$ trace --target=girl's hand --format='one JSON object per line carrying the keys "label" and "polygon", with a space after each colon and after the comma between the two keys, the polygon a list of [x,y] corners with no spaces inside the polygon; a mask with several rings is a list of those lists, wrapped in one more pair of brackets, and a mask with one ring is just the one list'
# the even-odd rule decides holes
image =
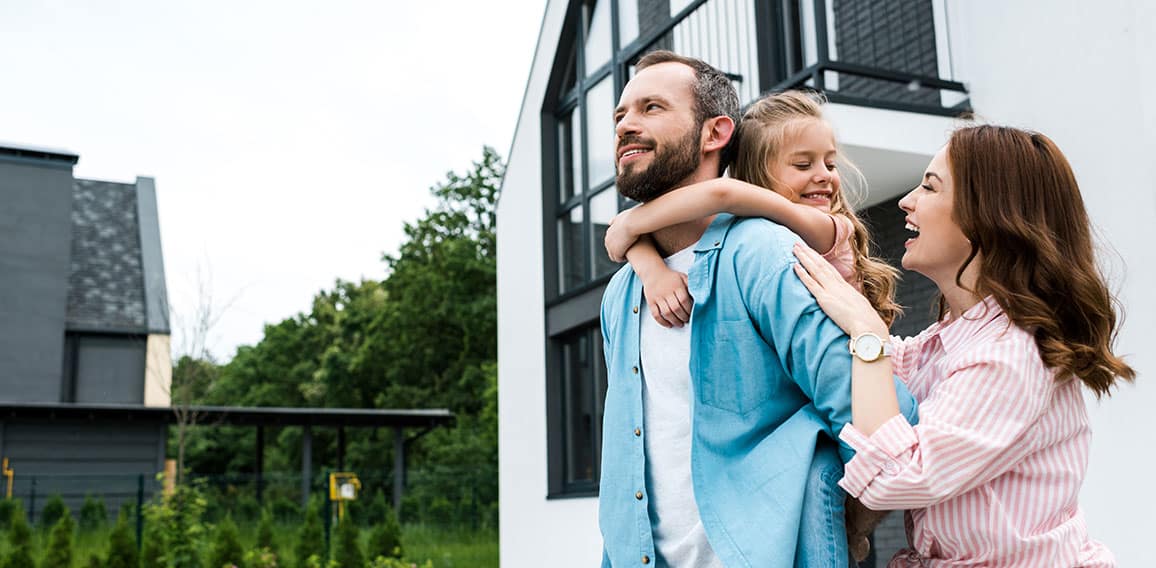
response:
{"label": "girl's hand", "polygon": [[604,242],[609,258],[615,262],[626,262],[626,251],[638,240],[639,235],[630,233],[627,220],[632,210],[628,209],[617,214],[612,220],[605,235]]}
{"label": "girl's hand", "polygon": [[673,270],[663,268],[651,277],[644,279],[643,283],[644,287],[643,292],[651,315],[660,326],[667,327],[681,327],[690,320],[690,316],[693,305],[693,299],[689,293],[687,275]]}
{"label": "girl's hand", "polygon": [[872,332],[884,339],[888,337],[888,329],[868,300],[852,286],[848,284],[833,266],[816,252],[802,243],[795,243],[793,252],[799,261],[794,267],[796,273],[810,291],[826,314],[846,333],[853,337],[866,332]]}

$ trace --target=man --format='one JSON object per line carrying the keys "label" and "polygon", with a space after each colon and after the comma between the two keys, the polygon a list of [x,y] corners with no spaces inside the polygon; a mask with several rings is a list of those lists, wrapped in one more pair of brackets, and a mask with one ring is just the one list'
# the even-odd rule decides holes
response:
{"label": "man", "polygon": [[[716,215],[658,231],[651,236],[670,267],[686,272],[694,305],[690,326],[663,329],[647,313],[640,282],[627,265],[609,283],[602,305],[602,330],[609,378],[605,409],[599,518],[605,545],[603,566],[767,567],[848,565],[842,494],[835,484],[852,452],[832,439],[850,419],[850,360],[847,337],[828,319],[793,272],[792,244],[801,240],[785,228],[766,220]],[[738,97],[727,76],[703,62],[659,50],[642,58],[615,111],[619,192],[633,199],[646,202],[678,187],[720,176],[728,164],[739,111]],[[904,389],[899,397],[905,414],[914,420],[911,396]]]}

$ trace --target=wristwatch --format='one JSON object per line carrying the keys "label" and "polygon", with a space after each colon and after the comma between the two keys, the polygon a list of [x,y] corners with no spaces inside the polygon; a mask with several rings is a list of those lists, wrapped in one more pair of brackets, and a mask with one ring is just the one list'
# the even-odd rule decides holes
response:
{"label": "wristwatch", "polygon": [[872,362],[877,360],[881,357],[887,357],[892,355],[892,345],[890,341],[881,339],[878,335],[870,332],[866,332],[851,338],[849,342],[849,349],[850,353],[865,362]]}

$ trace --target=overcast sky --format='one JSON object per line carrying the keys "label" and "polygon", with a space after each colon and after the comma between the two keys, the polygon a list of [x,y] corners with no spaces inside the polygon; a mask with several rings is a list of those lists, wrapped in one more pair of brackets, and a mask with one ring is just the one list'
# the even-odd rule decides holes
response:
{"label": "overcast sky", "polygon": [[432,202],[427,191],[450,170],[465,171],[488,144],[505,157],[510,145],[546,1],[540,0],[497,2],[332,0],[324,2],[253,0],[201,0],[194,2],[48,0],[40,2],[4,1],[0,11],[0,141],[64,149],[80,155],[76,177],[131,182],[138,176],[155,177],[168,285],[175,313],[174,348],[190,345],[178,316],[189,316],[200,302],[197,281],[205,282],[220,318],[208,341],[217,358],[228,359],[238,345],[259,342],[264,326],[309,309],[311,297],[340,279],[382,278],[381,254],[398,250],[404,222],[417,220]]}

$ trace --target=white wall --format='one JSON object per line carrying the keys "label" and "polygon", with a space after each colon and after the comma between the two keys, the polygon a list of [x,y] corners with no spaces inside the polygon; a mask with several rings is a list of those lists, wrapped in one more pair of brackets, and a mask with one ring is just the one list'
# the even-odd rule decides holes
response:
{"label": "white wall", "polygon": [[1152,245],[1151,224],[1156,213],[1156,93],[1156,9],[1145,0],[1110,0],[1094,2],[1039,0],[958,0],[947,3],[957,75],[971,87],[971,103],[983,120],[1035,129],[1053,138],[1073,164],[1088,208],[1106,249],[1100,254],[1127,313],[1117,349],[1140,374],[1134,386],[1124,386],[1113,398],[1100,402],[1088,397],[1095,432],[1090,467],[1081,499],[1092,535],[1114,550],[1121,566],[1155,566],[1156,493],[1150,488],[1156,463],[1156,426],[1150,418],[1156,406],[1156,353],[1151,344],[1156,334],[1156,250]]}
{"label": "white wall", "polygon": [[601,558],[601,538],[597,528],[597,498],[547,500],[545,336],[544,318],[541,149],[539,116],[565,10],[565,2],[555,1],[548,6],[506,173],[498,209],[498,234],[499,465],[501,566],[508,567],[557,566],[597,566]]}

